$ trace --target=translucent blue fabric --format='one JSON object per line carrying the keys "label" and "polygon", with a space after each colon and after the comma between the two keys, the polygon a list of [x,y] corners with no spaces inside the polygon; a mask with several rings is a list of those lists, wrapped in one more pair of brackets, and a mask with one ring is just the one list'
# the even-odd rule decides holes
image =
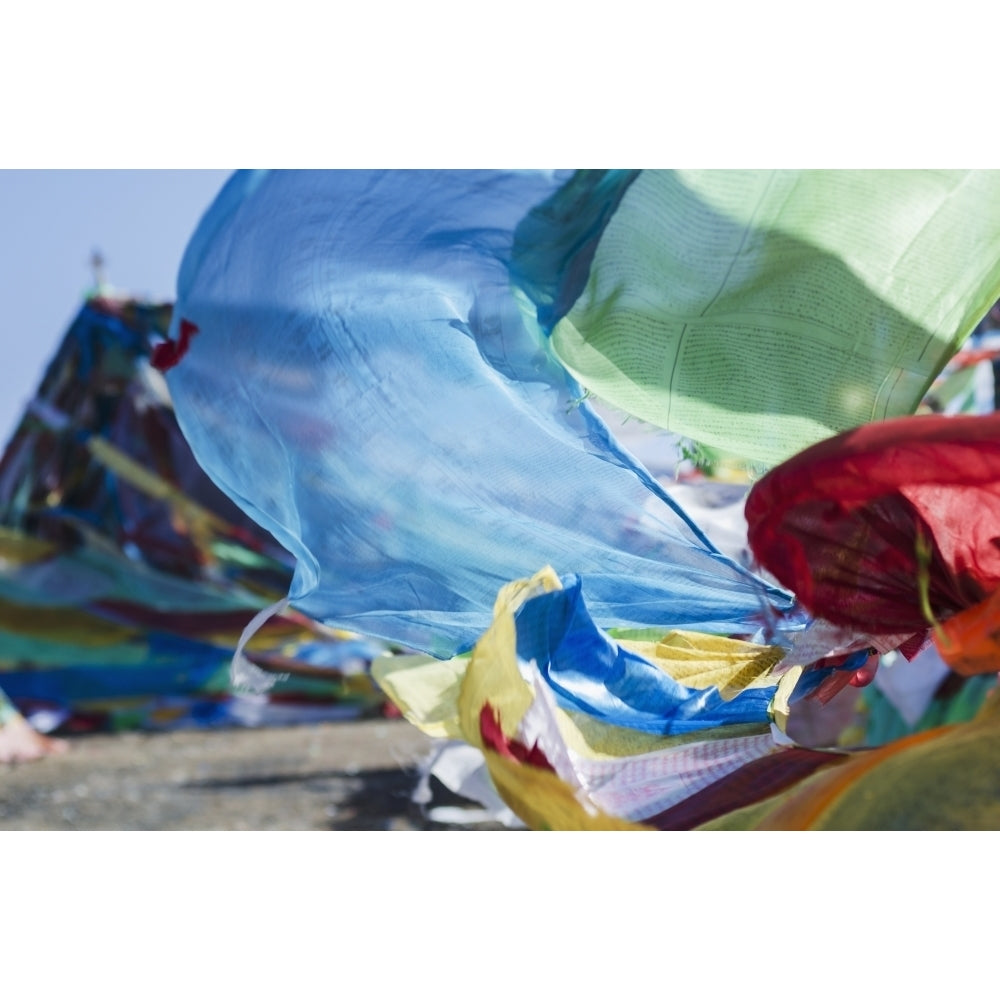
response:
{"label": "translucent blue fabric", "polygon": [[550,196],[569,178],[559,173],[448,171],[237,173],[209,209],[188,246],[181,268],[171,336],[180,344],[183,322],[196,328],[186,352],[167,376],[178,420],[199,461],[219,486],[293,554],[298,562],[290,594],[295,607],[318,619],[444,657],[470,647],[490,623],[495,596],[503,585],[550,565],[560,574],[577,573],[594,618],[604,626],[660,626],[729,633],[755,631],[764,597],[786,609],[792,601],[719,553],[638,462],[615,442],[578,387],[551,355],[525,296],[512,290],[509,271],[514,229],[530,210]]}

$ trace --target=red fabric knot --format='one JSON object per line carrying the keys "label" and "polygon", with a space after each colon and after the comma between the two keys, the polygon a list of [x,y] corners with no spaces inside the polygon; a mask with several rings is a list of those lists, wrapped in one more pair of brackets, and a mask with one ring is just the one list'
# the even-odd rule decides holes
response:
{"label": "red fabric knot", "polygon": [[179,327],[179,337],[177,341],[167,340],[156,345],[151,355],[151,363],[158,371],[165,372],[175,366],[184,356],[188,351],[191,337],[200,331],[194,323],[182,318]]}

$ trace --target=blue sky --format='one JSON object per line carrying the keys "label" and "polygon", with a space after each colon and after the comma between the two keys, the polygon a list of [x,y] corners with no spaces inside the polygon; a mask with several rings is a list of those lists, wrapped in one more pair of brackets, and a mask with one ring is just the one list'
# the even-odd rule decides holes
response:
{"label": "blue sky", "polygon": [[104,256],[106,280],[117,292],[162,301],[174,300],[176,275],[184,248],[197,223],[229,175],[226,170],[0,170],[0,344],[4,353],[0,369],[0,448],[6,445],[51,356],[94,281],[89,259],[95,249]]}

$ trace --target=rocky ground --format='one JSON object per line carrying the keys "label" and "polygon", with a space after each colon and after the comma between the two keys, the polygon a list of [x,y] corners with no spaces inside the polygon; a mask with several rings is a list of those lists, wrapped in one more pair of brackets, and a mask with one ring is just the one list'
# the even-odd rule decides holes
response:
{"label": "rocky ground", "polygon": [[[419,763],[433,741],[403,720],[374,719],[279,728],[174,731],[165,733],[132,732],[71,737],[69,752],[26,764],[0,764],[0,830],[44,831],[61,830],[394,830],[398,831],[468,829],[430,822],[411,800]],[[503,829],[490,823],[477,828]]]}

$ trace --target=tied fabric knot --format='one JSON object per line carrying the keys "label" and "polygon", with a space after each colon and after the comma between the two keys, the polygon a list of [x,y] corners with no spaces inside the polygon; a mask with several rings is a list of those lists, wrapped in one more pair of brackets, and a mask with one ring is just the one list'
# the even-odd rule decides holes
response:
{"label": "tied fabric knot", "polygon": [[160,371],[165,372],[175,366],[184,356],[188,350],[192,336],[199,332],[199,328],[192,322],[182,318],[179,327],[179,336],[177,341],[167,340],[156,345],[152,353],[151,360],[153,367]]}

